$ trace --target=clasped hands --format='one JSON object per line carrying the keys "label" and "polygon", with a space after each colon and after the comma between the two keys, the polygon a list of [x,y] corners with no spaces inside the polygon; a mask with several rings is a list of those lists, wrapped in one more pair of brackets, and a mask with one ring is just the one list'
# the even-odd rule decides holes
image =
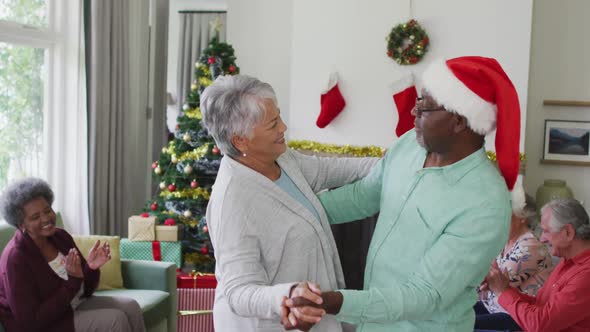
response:
{"label": "clasped hands", "polygon": [[[100,240],[97,240],[89,252],[86,260],[90,269],[94,270],[98,269],[111,259],[109,242],[104,242],[101,246]],[[83,270],[79,253],[75,248],[71,248],[65,258],[65,265],[68,275],[78,278],[84,278]]]}
{"label": "clasped hands", "polygon": [[319,285],[309,282],[301,282],[292,288],[290,294],[289,298],[283,296],[282,306],[281,323],[286,330],[298,329],[304,331],[308,331],[327,314],[338,314],[343,300],[341,293],[332,291],[326,292],[322,292]]}
{"label": "clasped hands", "polygon": [[506,289],[510,288],[510,278],[507,270],[502,271],[497,265],[496,261],[494,261],[487,275],[484,280],[480,286],[480,291],[482,292],[493,291],[498,297]]}

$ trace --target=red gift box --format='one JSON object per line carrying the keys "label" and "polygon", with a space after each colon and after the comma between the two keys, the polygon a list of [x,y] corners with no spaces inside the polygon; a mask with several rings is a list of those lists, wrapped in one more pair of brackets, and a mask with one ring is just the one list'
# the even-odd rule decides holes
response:
{"label": "red gift box", "polygon": [[216,288],[217,284],[217,281],[214,274],[208,273],[203,273],[194,271],[190,273],[177,273],[177,288]]}
{"label": "red gift box", "polygon": [[215,296],[215,289],[201,289],[179,288],[178,291],[178,321],[177,332],[192,332],[196,331],[203,332],[212,332],[214,331],[212,310]]}

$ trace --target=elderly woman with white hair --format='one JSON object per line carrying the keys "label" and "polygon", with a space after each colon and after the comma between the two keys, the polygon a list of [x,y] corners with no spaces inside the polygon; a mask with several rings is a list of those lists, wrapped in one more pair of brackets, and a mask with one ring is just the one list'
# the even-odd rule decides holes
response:
{"label": "elderly woman with white hair", "polygon": [[[526,194],[526,205],[521,209],[513,210],[510,226],[509,238],[504,248],[493,263],[494,267],[504,271],[510,277],[510,286],[524,294],[535,296],[549,276],[553,269],[552,259],[547,246],[536,237],[533,231],[537,224],[537,217],[536,206],[532,197]],[[498,296],[494,291],[489,290],[485,281],[480,289],[480,299],[474,307],[476,314],[475,328],[485,330],[498,330],[521,331],[522,329],[498,302]]]}
{"label": "elderly woman with white hair", "polygon": [[[270,85],[248,76],[237,75],[220,77],[204,91],[200,104],[204,124],[224,154],[209,203],[206,217],[215,254],[217,285],[214,307],[214,323],[216,331],[285,331],[280,323],[282,303],[285,297],[299,294],[317,302],[321,301],[319,289],[335,289],[344,287],[344,279],[336,247],[325,212],[315,194],[322,190],[350,183],[366,175],[377,160],[373,158],[322,158],[304,155],[287,148],[284,135],[287,128],[281,118],[274,91]],[[311,331],[341,331],[340,323],[328,315],[313,327]],[[306,319],[305,314],[301,311],[299,318]]]}
{"label": "elderly woman with white hair", "polygon": [[101,267],[111,259],[109,245],[98,240],[85,258],[79,251],[70,234],[63,229],[56,227],[56,215],[52,207],[54,195],[49,185],[43,180],[36,178],[25,178],[11,184],[5,188],[0,198],[0,211],[6,222],[16,228],[15,234],[4,249],[0,258],[0,319],[7,332],[31,332],[35,331],[76,332],[90,331],[99,332],[138,332],[145,331],[141,310],[137,302],[132,299],[121,297],[92,296],[99,282]]}
{"label": "elderly woman with white hair", "polygon": [[546,204],[541,210],[542,241],[551,245],[551,255],[562,258],[535,297],[525,294],[510,286],[510,281],[506,275],[496,268],[492,268],[486,279],[489,288],[498,295],[498,302],[524,331],[538,331],[542,332],[565,331],[590,331],[590,282],[590,220],[587,212],[580,202],[574,199],[555,199]]}

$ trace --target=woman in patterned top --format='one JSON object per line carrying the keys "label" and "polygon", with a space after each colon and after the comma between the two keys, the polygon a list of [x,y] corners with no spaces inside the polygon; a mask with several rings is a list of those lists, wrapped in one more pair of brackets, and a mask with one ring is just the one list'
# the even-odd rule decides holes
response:
{"label": "woman in patterned top", "polygon": [[[511,281],[510,285],[528,295],[535,296],[553,269],[552,259],[548,249],[533,233],[537,218],[536,207],[531,196],[526,195],[526,206],[520,211],[513,211],[510,229],[509,238],[504,248],[493,263],[508,274]],[[497,295],[492,291],[488,289],[486,283],[482,283],[479,292],[479,300],[474,307],[476,315],[475,329],[523,331],[499,304]]]}

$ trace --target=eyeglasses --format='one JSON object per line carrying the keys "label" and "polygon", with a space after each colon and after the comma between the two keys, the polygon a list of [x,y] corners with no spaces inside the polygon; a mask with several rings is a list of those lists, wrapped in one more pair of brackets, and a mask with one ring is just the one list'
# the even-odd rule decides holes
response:
{"label": "eyeglasses", "polygon": [[417,99],[416,97],[415,109],[417,117],[422,115],[422,113],[429,112],[442,111],[446,110],[444,106],[440,106],[435,108],[427,108],[419,107],[422,105],[420,105],[423,100],[423,98],[422,97],[418,97]]}

